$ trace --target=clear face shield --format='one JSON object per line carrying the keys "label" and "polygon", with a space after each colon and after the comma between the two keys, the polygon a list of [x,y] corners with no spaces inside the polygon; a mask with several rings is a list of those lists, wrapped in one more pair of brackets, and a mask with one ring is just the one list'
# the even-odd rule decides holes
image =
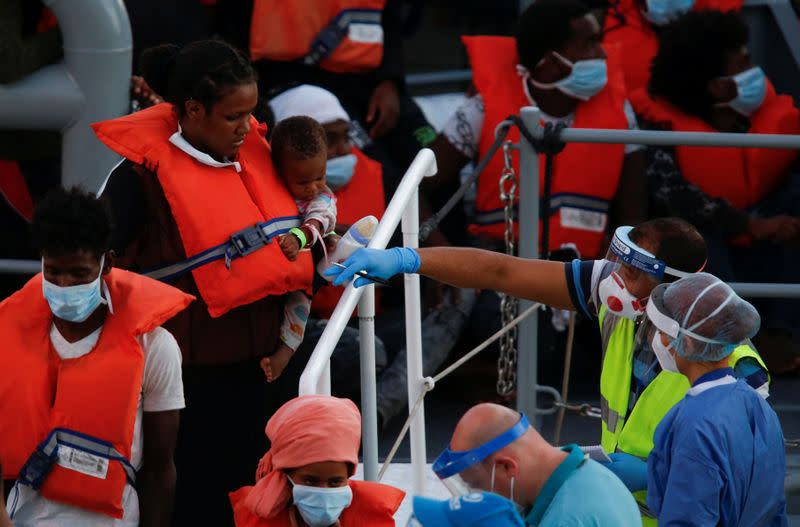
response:
{"label": "clear face shield", "polygon": [[491,467],[487,467],[482,461],[510,444],[526,433],[530,425],[526,416],[521,414],[520,420],[512,427],[493,439],[474,449],[465,451],[454,451],[447,447],[438,457],[435,461],[432,468],[445,486],[453,496],[461,496],[482,491],[493,491],[495,470]]}
{"label": "clear face shield", "polygon": [[665,275],[681,278],[690,274],[671,268],[650,252],[642,248],[632,241],[629,236],[634,227],[623,226],[616,229],[605,259],[605,264],[601,270],[598,282],[598,299],[612,314],[635,320],[645,312],[646,301],[653,287],[662,282]]}
{"label": "clear face shield", "polygon": [[[650,344],[663,369],[676,372],[674,353],[689,360],[718,360],[730,354],[736,346],[749,343],[749,339],[735,342],[729,342],[698,334],[697,331],[721,312],[736,297],[733,291],[712,311],[698,320],[688,323],[694,307],[708,290],[714,287],[725,286],[724,282],[718,281],[705,289],[697,292],[697,296],[682,320],[677,320],[670,315],[664,304],[664,295],[670,284],[663,284],[655,288],[652,292],[646,308],[647,322],[642,324],[637,332],[637,343]],[[665,345],[661,339],[661,334],[666,335],[669,345]]]}

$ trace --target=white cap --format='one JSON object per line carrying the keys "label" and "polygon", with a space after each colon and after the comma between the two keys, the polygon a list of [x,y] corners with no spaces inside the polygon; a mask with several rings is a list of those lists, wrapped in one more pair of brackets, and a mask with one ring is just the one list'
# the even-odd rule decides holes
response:
{"label": "white cap", "polygon": [[339,120],[350,121],[350,118],[335,95],[327,90],[317,86],[305,84],[288,90],[271,99],[269,103],[275,116],[276,124],[287,118],[302,115],[311,117],[321,124],[328,124]]}

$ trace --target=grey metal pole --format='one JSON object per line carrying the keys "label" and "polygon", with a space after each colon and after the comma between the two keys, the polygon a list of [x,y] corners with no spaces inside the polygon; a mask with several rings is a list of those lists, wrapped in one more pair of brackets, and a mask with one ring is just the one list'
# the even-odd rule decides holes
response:
{"label": "grey metal pole", "polygon": [[64,186],[80,185],[89,191],[98,192],[110,171],[119,160],[119,156],[99,142],[89,125],[95,122],[120,116],[128,112],[133,50],[132,34],[126,8],[121,0],[45,0],[45,4],[55,13],[62,31],[64,42],[64,59],[71,76],[78,85],[85,98],[85,103],[80,112],[63,129],[62,164],[62,182]]}
{"label": "grey metal pole", "polygon": [[[520,193],[518,212],[519,238],[519,257],[534,259],[539,257],[539,161],[538,154],[524,138],[520,136],[520,169],[518,174]],[[537,347],[538,327],[538,316],[534,314],[523,321],[519,327],[517,367],[517,409],[525,414],[531,419],[535,419],[538,351]],[[523,107],[520,114],[523,122],[530,131],[539,130],[540,112],[537,107]],[[519,307],[520,313],[532,305],[531,301],[521,300]]]}
{"label": "grey metal pole", "polygon": [[376,388],[375,340],[375,285],[367,285],[358,306],[360,350],[361,403],[362,425],[362,456],[364,468],[364,479],[368,481],[378,481],[378,434]]}
{"label": "grey metal pole", "polygon": [[[568,128],[561,133],[560,139],[567,143],[577,142],[584,143],[627,144],[640,144],[670,146],[697,146],[800,149],[800,135],[720,133],[629,130],[589,129]],[[533,133],[536,138],[540,138],[544,134],[540,129]]]}
{"label": "grey metal pole", "polygon": [[42,264],[40,260],[7,259],[6,259],[0,259],[0,274],[27,274],[32,275],[41,271],[41,266]]}
{"label": "grey metal pole", "polygon": [[740,296],[748,298],[800,298],[800,284],[784,283],[728,283]]}

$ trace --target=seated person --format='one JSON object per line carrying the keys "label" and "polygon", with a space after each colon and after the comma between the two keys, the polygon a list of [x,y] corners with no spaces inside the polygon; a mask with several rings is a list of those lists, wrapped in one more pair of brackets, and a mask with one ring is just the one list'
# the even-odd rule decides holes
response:
{"label": "seated person", "polygon": [[630,92],[646,87],[650,74],[650,65],[658,50],[658,34],[665,25],[691,10],[716,9],[723,11],[738,10],[742,7],[743,0],[617,0],[610,3],[604,15],[604,28],[603,41],[604,45],[619,45],[622,53],[622,62],[627,88]]}
{"label": "seated person", "polygon": [[413,497],[413,514],[408,523],[408,527],[524,527],[524,522],[517,511],[515,503],[499,495],[488,492],[477,492],[443,501],[417,496]]}
{"label": "seated person", "polygon": [[[239,21],[240,29],[222,33],[231,42],[240,42],[244,49],[248,49],[259,72],[259,87],[265,93],[290,86],[298,82],[322,86],[337,96],[352,118],[357,145],[385,165],[392,164],[405,170],[420,149],[430,143],[435,133],[405,86],[405,71],[403,53],[403,0],[355,1],[307,0],[289,5],[283,0],[257,0],[248,2],[252,7],[246,18]],[[391,195],[403,172],[387,171],[387,188]],[[221,5],[221,11],[230,11],[231,7]]]}
{"label": "seated person", "polygon": [[494,492],[512,501],[524,517],[526,525],[546,527],[568,525],[633,527],[641,525],[639,511],[633,498],[621,481],[612,473],[590,458],[575,444],[559,448],[551,445],[530,425],[526,417],[513,410],[496,404],[485,403],[473,407],[459,420],[449,445],[434,462],[433,469],[448,489],[455,495],[463,494],[466,488]]}
{"label": "seated person", "polygon": [[395,525],[393,517],[404,497],[404,493],[398,489],[377,483],[351,479],[357,466],[361,435],[361,416],[353,401],[328,396],[310,395],[295,398],[283,405],[267,423],[266,434],[271,444],[270,449],[259,462],[255,485],[244,487],[230,494],[236,527],[326,527],[334,525],[341,527],[387,527]]}
{"label": "seated person", "polygon": [[[710,253],[707,270],[727,281],[763,281],[763,255],[767,253],[776,264],[770,268],[770,282],[797,282],[800,278],[795,262],[798,255],[794,245],[800,238],[800,175],[797,150],[745,148],[679,147],[649,147],[647,175],[653,213],[681,217],[697,227],[708,242]],[[800,134],[800,113],[789,96],[777,95],[761,68],[753,64],[747,49],[748,30],[740,15],[731,12],[707,11],[689,14],[664,29],[661,35],[659,52],[653,62],[652,76],[647,92],[640,91],[630,96],[638,115],[652,128],[694,132],[725,132],[783,134]],[[764,318],[764,327],[758,343],[772,371],[778,373],[798,366],[797,352],[792,350],[791,337],[795,332],[799,304],[796,300],[777,299],[756,304]]]}
{"label": "seated person", "polygon": [[34,218],[33,233],[41,252],[42,272],[0,305],[0,332],[5,340],[0,357],[1,371],[19,373],[0,377],[0,454],[3,479],[12,486],[8,510],[17,527],[47,525],[69,526],[99,526],[167,525],[170,521],[177,475],[173,459],[180,409],[185,407],[180,350],[174,337],[160,326],[187,306],[194,298],[166,284],[112,267],[110,213],[97,198],[82,191],[55,189],[38,205]]}
{"label": "seated person", "polygon": [[[281,249],[288,260],[295,261],[299,251],[319,243],[324,245],[321,237],[333,230],[336,224],[336,199],[326,182],[327,143],[324,129],[316,120],[305,116],[296,116],[280,122],[272,132],[272,160],[278,174],[295,200],[302,219],[302,226],[293,228],[279,239]],[[261,359],[261,365],[269,383],[279,377],[303,339],[311,305],[311,299],[303,290],[288,293],[284,307],[284,315],[280,332],[280,342],[275,352]]]}
{"label": "seated person", "polygon": [[[626,90],[616,51],[600,46],[601,28],[587,5],[577,0],[542,0],[534,3],[521,15],[515,39],[504,37],[464,37],[472,68],[476,95],[469,97],[451,118],[433,144],[440,172],[423,185],[423,192],[430,194],[456,180],[459,172],[469,161],[482,158],[495,140],[495,129],[499,123],[525,106],[539,106],[544,123],[582,128],[637,129],[635,116],[626,98]],[[593,258],[601,255],[609,228],[614,224],[635,224],[644,219],[646,202],[643,176],[644,156],[640,145],[609,145],[572,143],[555,157],[549,219],[549,247],[541,247],[541,253],[547,253],[573,243],[582,257]],[[478,179],[475,219],[469,229],[473,234],[489,238],[496,246],[503,240],[505,228],[499,181],[504,165],[503,154],[497,153]],[[540,156],[540,195],[543,191],[545,156]],[[512,166],[519,175],[519,157],[514,153]],[[520,134],[513,128],[508,139],[517,140]],[[609,221],[609,211],[615,212]]]}

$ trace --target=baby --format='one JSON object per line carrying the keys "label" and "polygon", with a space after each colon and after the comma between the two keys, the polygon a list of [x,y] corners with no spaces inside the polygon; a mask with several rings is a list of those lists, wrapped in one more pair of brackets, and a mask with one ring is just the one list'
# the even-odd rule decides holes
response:
{"label": "baby", "polygon": [[[322,242],[322,237],[336,227],[336,199],[326,183],[327,139],[323,127],[314,119],[304,116],[294,116],[281,121],[274,129],[271,142],[273,163],[279,175],[296,201],[299,212],[303,219],[302,225],[279,238],[280,247],[288,260],[295,261],[300,250]],[[302,341],[310,310],[311,299],[302,291],[287,293],[278,348],[273,354],[262,359],[261,366],[269,382],[278,378]]]}

